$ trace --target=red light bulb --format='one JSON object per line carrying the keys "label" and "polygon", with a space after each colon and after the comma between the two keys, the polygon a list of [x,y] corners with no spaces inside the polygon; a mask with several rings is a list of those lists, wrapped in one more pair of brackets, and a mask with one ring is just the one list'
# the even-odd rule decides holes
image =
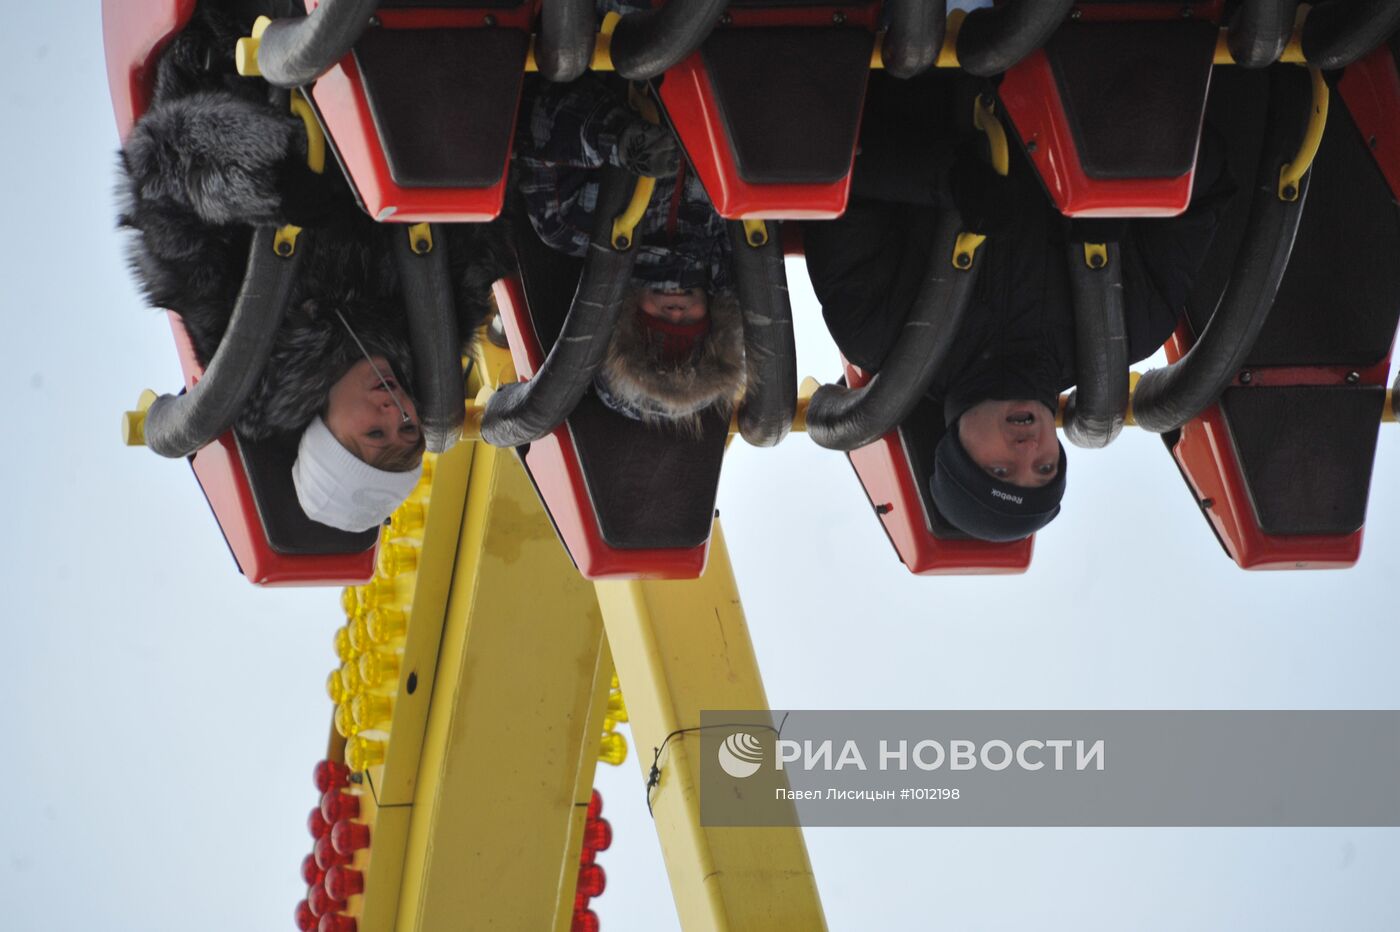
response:
{"label": "red light bulb", "polygon": [[317,932],[357,932],[357,922],[355,918],[348,916],[333,914],[322,915]]}
{"label": "red light bulb", "polygon": [[580,860],[581,865],[591,864],[595,862],[597,852],[593,849],[585,846],[581,849]]}
{"label": "red light bulb", "polygon": [[301,932],[311,932],[316,929],[317,923],[317,918],[312,912],[307,900],[304,899],[297,904],[295,911],[295,922],[297,929]]}
{"label": "red light bulb", "polygon": [[310,812],[307,822],[308,829],[313,839],[319,839],[327,835],[331,828],[331,823],[325,819],[319,807]]}
{"label": "red light bulb", "polygon": [[339,912],[345,905],[343,901],[337,900],[325,889],[324,884],[308,888],[307,900],[310,910],[314,916],[319,917]]}
{"label": "red light bulb", "polygon": [[570,932],[600,932],[600,923],[598,917],[592,910],[586,909],[575,912]]}
{"label": "red light bulb", "polygon": [[327,892],[335,899],[346,902],[352,896],[362,894],[364,889],[364,880],[362,872],[343,866],[336,866],[327,871],[324,885]]}
{"label": "red light bulb", "polygon": [[585,827],[583,844],[587,848],[597,851],[607,850],[612,842],[612,830],[609,822],[605,819],[600,818],[595,821],[589,821]]}
{"label": "red light bulb", "polygon": [[331,832],[332,845],[340,854],[350,856],[356,851],[370,846],[370,830],[368,825],[348,820],[343,820],[336,823]]}
{"label": "red light bulb", "polygon": [[330,760],[323,760],[314,767],[313,777],[316,789],[323,794],[332,789],[336,789],[349,785],[350,770],[342,763]]}
{"label": "red light bulb", "polygon": [[301,867],[301,876],[308,886],[314,886],[322,883],[324,876],[324,871],[318,866],[314,853],[306,856],[303,860]]}
{"label": "red light bulb", "polygon": [[575,908],[574,912],[577,913],[587,909],[589,902],[589,898],[581,894],[576,893],[575,902]]}
{"label": "red light bulb", "polygon": [[347,864],[352,860],[351,856],[341,854],[334,849],[331,838],[327,835],[316,842],[314,853],[316,863],[323,871],[335,866]]}
{"label": "red light bulb", "polygon": [[360,803],[358,797],[336,790],[332,790],[323,795],[321,803],[321,813],[327,823],[331,825],[344,819],[354,819],[358,817],[360,812]]}
{"label": "red light bulb", "polygon": [[599,818],[601,814],[603,803],[602,798],[598,791],[593,789],[587,812],[587,820],[595,820]]}
{"label": "red light bulb", "polygon": [[601,895],[606,887],[606,876],[601,866],[595,863],[581,866],[578,878],[577,891],[582,894],[591,898],[595,898]]}

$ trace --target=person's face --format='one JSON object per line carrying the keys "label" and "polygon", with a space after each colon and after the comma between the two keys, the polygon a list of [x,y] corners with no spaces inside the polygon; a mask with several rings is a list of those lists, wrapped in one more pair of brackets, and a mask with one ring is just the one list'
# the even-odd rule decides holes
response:
{"label": "person's face", "polygon": [[648,315],[678,325],[698,323],[705,318],[708,310],[706,293],[702,289],[694,288],[679,292],[663,292],[649,288],[642,290],[639,300],[641,310]]}
{"label": "person's face", "polygon": [[[367,359],[358,362],[331,387],[325,421],[330,431],[342,445],[363,461],[376,466],[387,459],[402,455],[419,444],[420,430],[413,401],[397,382],[391,366],[383,356],[374,356],[374,364],[384,376],[382,383]],[[406,423],[395,401],[395,396],[410,417]]]}
{"label": "person's face", "polygon": [[1036,401],[983,401],[964,413],[957,422],[959,437],[965,450],[978,465],[995,478],[1023,487],[1041,487],[1052,481],[1058,472],[1059,454],[1054,415],[1044,404]]}

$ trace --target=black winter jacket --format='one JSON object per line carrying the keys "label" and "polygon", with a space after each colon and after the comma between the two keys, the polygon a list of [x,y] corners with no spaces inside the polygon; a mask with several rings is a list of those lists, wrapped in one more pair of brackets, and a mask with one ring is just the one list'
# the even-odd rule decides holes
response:
{"label": "black winter jacket", "polygon": [[[809,274],[830,332],[846,359],[868,371],[878,370],[898,334],[930,261],[949,261],[949,257],[929,257],[939,210],[954,209],[947,179],[956,140],[947,127],[960,125],[970,111],[971,94],[961,93],[943,76],[903,83],[873,74],[850,204],[842,218],[805,226],[805,252]],[[1075,328],[1068,270],[1069,223],[1052,206],[1028,162],[1014,145],[1011,172],[1017,207],[1016,220],[1006,232],[989,238],[978,252],[979,280],[952,355],[927,392],[935,402],[966,387],[981,394],[1009,380],[1017,384],[1013,396],[1047,400],[1076,383]],[[1172,333],[1233,187],[1210,133],[1202,150],[1191,208],[1178,218],[1131,220],[1121,243],[1126,321],[1131,362],[1153,354]],[[1035,393],[1027,396],[1018,391],[1028,380]]]}
{"label": "black winter jacket", "polygon": [[[237,76],[233,60],[234,42],[251,27],[203,6],[161,56],[152,104],[133,130],[120,156],[120,225],[137,231],[128,248],[131,268],[149,303],[179,314],[201,364],[208,364],[224,335],[243,279],[253,227],[294,223],[315,231],[288,310],[262,377],[235,425],[241,435],[254,439],[281,432],[300,432],[325,405],[330,387],[362,356],[335,311],[343,315],[370,351],[388,357],[403,385],[414,386],[406,322],[389,235],[405,235],[401,226],[376,224],[359,209],[333,161],[319,177],[306,168],[306,134],[300,119],[269,104],[266,83]],[[460,335],[468,343],[489,309],[491,283],[504,272],[506,251],[500,229],[494,225],[450,225],[447,235]]]}

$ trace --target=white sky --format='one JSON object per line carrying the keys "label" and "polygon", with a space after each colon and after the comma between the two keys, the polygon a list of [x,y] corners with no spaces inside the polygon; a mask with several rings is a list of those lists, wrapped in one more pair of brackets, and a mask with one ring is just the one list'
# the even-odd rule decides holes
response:
{"label": "white sky", "polygon": [[[0,818],[0,913],[15,932],[291,929],[313,792],[309,770],[323,747],[331,709],[322,689],[340,616],[336,590],[256,590],[239,577],[186,465],[120,446],[117,419],[142,388],[173,389],[179,374],[164,318],[141,307],[123,267],[111,199],[116,137],[108,101],[96,5],[67,2],[9,8],[10,53],[0,63],[0,166],[7,223],[0,255],[0,308],[10,339],[0,387],[13,412],[0,473],[14,500],[0,562],[6,606],[0,625],[12,662],[0,685],[7,727],[7,803]],[[1131,431],[1106,453],[1076,451],[1064,515],[1040,537],[1032,572],[1016,578],[917,579],[898,564],[845,460],[795,436],[771,452],[734,445],[720,492],[721,511],[771,703],[780,708],[1397,708],[1395,574],[1400,567],[1400,428],[1382,427],[1362,563],[1346,573],[1243,574],[1221,554],[1157,438]],[[845,829],[809,829],[808,843],[832,930],[1400,929],[1400,835],[1393,830]],[[618,840],[601,858],[611,883],[596,905],[608,932],[649,932],[677,927],[634,759],[598,778]],[[832,377],[836,362],[801,276],[793,279],[803,373]]]}

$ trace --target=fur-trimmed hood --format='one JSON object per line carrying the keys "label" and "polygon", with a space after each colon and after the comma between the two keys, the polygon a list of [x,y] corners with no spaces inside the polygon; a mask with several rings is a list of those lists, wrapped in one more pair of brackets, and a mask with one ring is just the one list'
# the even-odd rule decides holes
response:
{"label": "fur-trimmed hood", "polygon": [[388,359],[400,384],[414,390],[414,372],[405,321],[401,312],[386,303],[353,298],[334,302],[311,299],[292,309],[278,333],[262,376],[243,409],[235,426],[240,434],[253,440],[283,432],[300,432],[327,405],[331,387],[364,355],[335,311],[339,311],[369,353]]}
{"label": "fur-trimmed hood", "polygon": [[632,418],[654,425],[668,424],[688,433],[698,431],[701,413],[715,405],[727,411],[745,387],[742,315],[735,293],[725,289],[711,295],[708,303],[711,326],[688,358],[676,363],[665,361],[649,337],[649,330],[640,318],[639,291],[634,288],[628,291],[605,361],[595,380],[595,390],[606,405]]}

